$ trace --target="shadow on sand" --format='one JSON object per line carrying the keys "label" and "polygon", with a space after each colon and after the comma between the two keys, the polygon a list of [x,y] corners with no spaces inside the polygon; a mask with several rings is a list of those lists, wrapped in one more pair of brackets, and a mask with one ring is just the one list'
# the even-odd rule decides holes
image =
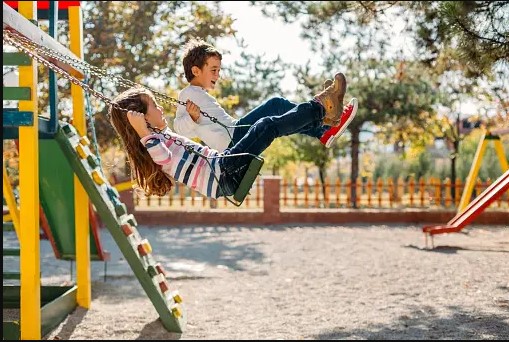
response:
{"label": "shadow on sand", "polygon": [[470,247],[450,246],[446,245],[440,246],[434,246],[434,248],[429,248],[412,245],[406,245],[402,247],[416,249],[421,251],[430,252],[448,254],[454,254],[460,251],[475,251],[486,252],[505,253],[509,253],[509,250],[505,249],[499,249],[491,247],[483,246],[468,246]]}
{"label": "shadow on sand", "polygon": [[408,315],[403,315],[389,325],[373,325],[367,328],[361,329],[346,330],[340,326],[335,328],[330,332],[319,334],[313,337],[320,340],[358,339],[369,340],[430,340],[443,339],[460,340],[464,339],[471,340],[485,339],[506,340],[509,338],[509,324],[506,316],[491,314],[484,314],[476,312],[466,312],[457,307],[448,307],[454,313],[447,317],[441,317],[432,308],[426,307],[416,309]]}

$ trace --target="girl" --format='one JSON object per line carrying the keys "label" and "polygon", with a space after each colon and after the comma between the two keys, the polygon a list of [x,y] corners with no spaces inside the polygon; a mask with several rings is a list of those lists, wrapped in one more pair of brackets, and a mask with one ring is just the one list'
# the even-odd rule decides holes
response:
{"label": "girl", "polygon": [[[321,103],[338,102],[337,98],[345,91],[339,87],[329,87],[319,95],[320,100],[316,99],[299,104],[282,115],[264,117],[253,124],[245,135],[233,146],[220,153],[216,150],[201,145],[183,136],[176,134],[168,128],[162,109],[157,103],[152,92],[142,87],[134,87],[118,95],[112,102],[109,108],[110,121],[121,139],[126,149],[134,177],[147,196],[152,194],[162,196],[169,192],[175,180],[184,184],[210,198],[234,195],[254,155],[258,156],[269,146],[275,138],[296,133],[305,129],[312,129],[321,126],[327,111]],[[188,100],[186,108],[189,113],[196,114],[200,112],[200,108]],[[207,158],[201,157],[194,151]]]}

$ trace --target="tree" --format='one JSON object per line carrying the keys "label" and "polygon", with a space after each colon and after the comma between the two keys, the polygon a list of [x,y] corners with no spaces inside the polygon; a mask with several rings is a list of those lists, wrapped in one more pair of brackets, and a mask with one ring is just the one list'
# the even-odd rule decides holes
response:
{"label": "tree", "polygon": [[464,67],[464,72],[469,76],[479,77],[484,74],[489,74],[495,65],[502,64],[509,65],[509,3],[505,1],[449,1],[435,2],[419,2],[409,6],[416,16],[416,41],[423,54],[423,58],[430,66],[439,64],[440,60],[444,61],[452,57]]}
{"label": "tree", "polygon": [[[351,152],[352,164],[351,179],[353,184],[359,173],[359,161],[360,133],[364,126],[370,123],[379,126],[392,124],[396,125],[407,124],[412,127],[418,127],[432,119],[435,114],[433,106],[437,98],[435,90],[430,87],[426,80],[421,79],[414,74],[409,74],[404,78],[397,80],[393,74],[394,70],[389,62],[371,61],[360,66],[353,64],[350,69],[360,76],[352,81],[349,92],[356,95],[359,100],[359,107],[357,115],[348,128],[351,134]],[[352,187],[352,202],[356,202],[356,194],[355,187]]]}
{"label": "tree", "polygon": [[[385,56],[385,44],[375,45],[372,32],[357,32],[355,47],[348,52],[330,49],[325,59],[325,69],[334,70],[332,66],[343,65],[351,77],[348,82],[347,96],[357,97],[359,101],[359,106],[356,117],[349,126],[347,130],[351,133],[350,149],[352,164],[351,168],[352,202],[354,206],[357,198],[355,183],[359,175],[360,134],[370,126],[380,130],[381,127],[400,128],[396,130],[384,129],[388,139],[398,140],[404,143],[423,141],[431,135],[423,135],[430,121],[434,120],[436,112],[432,106],[439,100],[439,93],[431,84],[433,78],[422,71],[418,63],[400,60],[383,60],[379,58],[370,57],[370,55]],[[297,75],[303,85],[317,84],[317,79],[323,79],[327,76],[318,77],[312,76],[306,68],[297,68]],[[407,134],[412,131],[422,133],[417,135]],[[373,54],[364,54],[370,48]]]}
{"label": "tree", "polygon": [[[371,25],[392,11],[398,12],[400,17],[412,22],[409,29],[415,37],[421,59],[432,66],[445,56],[449,57],[454,56],[460,64],[468,66],[465,71],[472,76],[478,76],[484,73],[489,73],[496,64],[509,64],[509,3],[505,1],[389,1],[294,1],[290,2],[272,1],[259,2],[251,0],[251,3],[261,7],[263,14],[274,18],[278,17],[287,22],[302,20],[303,36],[313,42],[317,52],[323,43],[316,37],[321,37],[325,31],[329,36],[331,29],[340,23],[344,25],[342,31],[343,37],[352,33],[356,28]],[[334,37],[335,42],[340,42],[340,37]]]}
{"label": "tree", "polygon": [[325,181],[326,179],[326,172],[331,163],[333,158],[337,157],[340,153],[340,151],[346,147],[348,142],[344,137],[339,138],[331,148],[325,148],[322,143],[315,138],[301,135],[290,137],[297,155],[297,159],[301,162],[309,162],[313,164],[318,168],[320,180],[322,185],[322,193],[325,199],[326,193]]}
{"label": "tree", "polygon": [[[282,61],[280,57],[270,60],[266,60],[263,55],[249,54],[241,50],[240,59],[236,60],[233,65],[222,65],[225,70],[223,77],[230,82],[221,82],[221,92],[223,96],[234,95],[239,97],[239,103],[233,107],[237,112],[238,116],[241,116],[260,104],[261,101],[264,101],[273,96],[282,96],[281,81],[285,76],[288,65]],[[241,39],[238,43],[238,48],[242,50],[246,48],[245,42]]]}

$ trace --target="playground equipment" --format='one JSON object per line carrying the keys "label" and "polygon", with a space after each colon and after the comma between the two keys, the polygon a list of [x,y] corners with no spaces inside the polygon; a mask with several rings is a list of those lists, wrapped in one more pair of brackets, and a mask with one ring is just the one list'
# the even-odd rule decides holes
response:
{"label": "playground equipment", "polygon": [[[152,256],[150,243],[137,233],[135,217],[127,214],[125,205],[119,201],[118,192],[107,182],[96,157],[90,152],[86,131],[83,89],[71,83],[71,93],[73,101],[73,125],[58,121],[56,102],[56,76],[50,72],[50,119],[40,116],[37,107],[37,61],[21,53],[4,53],[4,65],[19,65],[19,87],[4,88],[4,100],[19,100],[18,108],[3,109],[3,139],[19,139],[19,188],[20,198],[19,213],[13,198],[8,199],[10,212],[14,222],[19,222],[17,230],[20,249],[11,253],[20,257],[20,286],[3,286],[3,308],[20,308],[20,321],[4,321],[3,339],[39,339],[53,329],[78,305],[89,309],[91,302],[91,276],[90,267],[91,251],[88,242],[95,240],[90,238],[89,197],[160,316],[163,325],[168,331],[182,332],[185,325],[185,317],[181,298],[176,291],[170,292],[164,269]],[[61,242],[62,246],[75,244],[76,271],[76,285],[65,287],[51,287],[41,286],[39,220],[41,204],[54,202],[70,201],[74,203],[74,212],[63,219],[62,207],[50,205],[48,216],[51,226],[57,227],[63,221],[74,228],[73,242]],[[70,51],[31,22],[37,20],[38,12],[34,1],[3,2],[4,35],[6,30],[13,31],[58,53],[75,58],[82,59],[81,9],[78,2],[58,2],[59,9],[65,9],[69,19]],[[58,20],[56,2],[37,2],[37,6],[46,3],[50,20],[50,33],[56,35],[55,25]],[[64,188],[60,182],[62,172],[72,176],[68,181],[73,184],[74,192],[59,192],[49,195],[60,184],[60,191]],[[81,70],[62,64],[61,67],[82,78]],[[42,183],[48,180],[54,184],[46,189]],[[46,158],[57,166],[39,161]],[[50,179],[40,178],[52,173]],[[19,13],[7,4],[18,8]]]}
{"label": "playground equipment", "polygon": [[[41,236],[49,240],[56,258],[64,260],[76,260],[74,229],[74,202],[68,199],[74,198],[74,175],[72,170],[58,146],[53,139],[40,139],[39,161],[40,201],[41,199],[40,218]],[[90,244],[92,260],[105,261],[105,277],[106,275],[106,264],[110,257],[109,253],[102,248],[99,231],[99,221],[91,203],[89,203],[89,221],[92,234]],[[16,219],[19,228],[19,210],[15,201],[7,170],[4,165],[3,175],[4,187],[4,198],[10,198],[7,201],[9,210]],[[18,149],[19,149],[18,141],[14,140]]]}
{"label": "playground equipment", "polygon": [[458,212],[463,211],[470,201],[475,183],[482,161],[484,155],[490,141],[492,141],[501,166],[502,172],[503,172],[509,169],[508,162],[505,157],[504,151],[500,136],[504,134],[509,133],[509,129],[501,130],[493,131],[485,131],[481,138],[476,151],[471,168],[467,177],[465,186],[458,208]]}
{"label": "playground equipment", "polygon": [[[509,190],[509,168],[500,139],[500,135],[509,133],[509,129],[501,129],[501,130],[484,133],[479,143],[466,183],[460,202],[457,215],[444,225],[423,226],[423,230],[426,238],[426,247],[428,243],[428,234],[431,238],[431,243],[433,248],[433,236],[437,234],[459,232],[485,210],[492,203]],[[495,146],[496,152],[499,159],[503,174],[485,190],[475,198],[472,202],[468,203],[471,197],[475,182],[481,165],[482,159],[487,147],[489,141],[493,141]]]}

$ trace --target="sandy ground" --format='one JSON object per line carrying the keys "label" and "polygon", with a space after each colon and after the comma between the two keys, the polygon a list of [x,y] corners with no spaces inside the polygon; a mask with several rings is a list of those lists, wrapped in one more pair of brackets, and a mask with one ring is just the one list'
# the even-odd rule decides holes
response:
{"label": "sandy ground", "polygon": [[[140,234],[151,242],[155,258],[165,266],[172,291],[177,289],[184,299],[187,321],[184,334],[168,333],[159,321],[157,313],[107,231],[102,231],[102,240],[113,259],[107,263],[107,278],[104,282],[104,262],[92,262],[92,306],[88,311],[80,307],[44,339],[132,340],[169,339],[405,339],[509,339],[509,228],[500,226],[495,227],[471,226],[465,232],[435,236],[435,249],[426,249],[420,226],[369,225],[335,226],[315,226],[229,227],[224,226],[163,228],[139,227]],[[49,242],[41,241],[42,284],[64,284],[71,280],[71,262],[55,260]],[[12,244],[13,239],[4,233],[4,246]]]}

